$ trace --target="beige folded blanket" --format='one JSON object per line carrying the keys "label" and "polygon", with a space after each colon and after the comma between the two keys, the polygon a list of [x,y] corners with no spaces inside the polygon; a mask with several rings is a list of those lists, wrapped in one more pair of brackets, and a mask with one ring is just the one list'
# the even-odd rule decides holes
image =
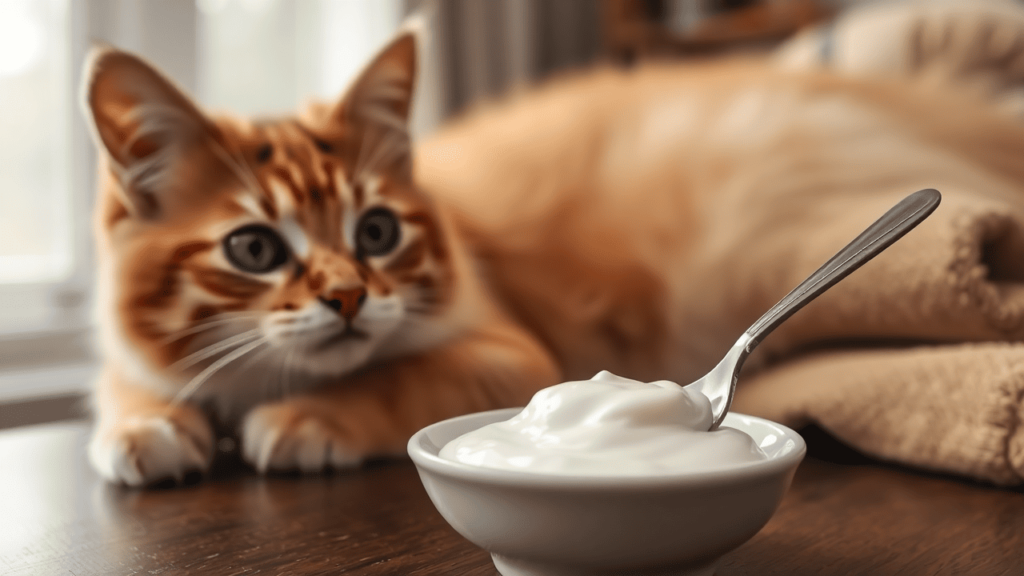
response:
{"label": "beige folded blanket", "polygon": [[1024,394],[1024,345],[992,343],[926,347],[912,349],[827,352],[784,364],[744,383],[733,409],[756,414],[794,426],[817,422],[838,438],[864,452],[877,457],[926,468],[966,475],[1004,485],[1019,484],[1024,476],[1024,428],[1020,427]]}
{"label": "beige folded blanket", "polygon": [[[1013,343],[1024,338],[1024,201],[1002,201],[979,194],[946,189],[942,204],[926,222],[798,313],[764,341],[760,368],[745,371],[733,409],[795,426],[816,423],[850,445],[870,455],[1008,485],[1024,482],[1024,429],[1018,431],[1024,395],[1024,344]],[[899,198],[896,194],[822,217],[810,212],[803,221],[788,220],[787,225],[801,233],[768,248],[761,261],[793,263],[771,274],[751,272],[750,282],[758,287],[750,297],[766,309],[778,295],[787,292]]]}
{"label": "beige folded blanket", "polygon": [[[1009,486],[1024,482],[1024,328],[1024,189],[944,178],[938,161],[934,181],[921,184],[941,189],[943,204],[924,224],[796,315],[765,340],[743,377],[733,409],[797,426],[816,423],[851,446],[876,457]],[[878,77],[939,71],[949,87],[961,88],[983,75],[991,86],[1018,86],[1024,77],[999,42],[977,42],[996,33],[1019,39],[1024,21],[1024,9],[1012,2],[881,3],[850,12],[832,26],[806,33],[778,51],[781,63],[791,67],[828,66],[840,73]],[[755,216],[754,230],[781,224],[793,229],[772,244],[758,246],[742,265],[752,269],[740,282],[748,286],[742,295],[725,304],[746,321],[755,305],[762,312],[911,189],[865,197],[840,191],[822,199],[821,210],[792,208],[800,199],[774,198],[768,208]],[[951,35],[942,50],[924,50],[914,60],[906,48],[927,35]],[[992,99],[993,110],[1003,101],[1023,102],[1020,90],[1005,90]],[[1024,163],[1024,148],[1013,155]],[[921,63],[922,53],[933,60]]]}

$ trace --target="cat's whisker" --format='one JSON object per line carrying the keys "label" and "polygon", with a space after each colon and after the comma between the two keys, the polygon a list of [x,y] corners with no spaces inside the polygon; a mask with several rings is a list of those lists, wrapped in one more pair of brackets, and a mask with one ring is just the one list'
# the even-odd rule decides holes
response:
{"label": "cat's whisker", "polygon": [[211,376],[232,362],[246,355],[267,342],[265,338],[260,337],[257,341],[249,343],[233,351],[216,361],[193,378],[174,398],[170,404],[177,405],[186,400],[196,392],[202,384],[208,381]]}
{"label": "cat's whisker", "polygon": [[[238,372],[243,372],[265,358],[271,353],[273,352],[273,347],[271,346],[255,354],[244,363],[236,367]],[[262,342],[266,344],[270,344],[270,340],[265,338]]]}
{"label": "cat's whisker", "polygon": [[246,343],[252,340],[261,338],[260,330],[256,328],[231,337],[206,347],[179,360],[170,366],[170,370],[183,370],[205,359],[224,351]]}
{"label": "cat's whisker", "polygon": [[229,311],[219,312],[211,316],[194,322],[190,327],[199,326],[212,322],[217,322],[228,319],[242,319],[251,317],[256,318],[264,314],[262,312],[242,310],[240,311]]}
{"label": "cat's whisker", "polygon": [[221,313],[212,319],[196,324],[187,329],[181,330],[169,336],[159,343],[164,347],[174,342],[190,335],[205,331],[226,324],[239,321],[246,318],[257,318],[262,315],[258,313],[238,313],[226,318]]}

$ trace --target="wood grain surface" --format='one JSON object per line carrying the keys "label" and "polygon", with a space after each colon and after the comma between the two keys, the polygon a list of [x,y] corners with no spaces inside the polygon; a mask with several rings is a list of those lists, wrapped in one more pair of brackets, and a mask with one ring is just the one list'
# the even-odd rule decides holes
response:
{"label": "wood grain surface", "polygon": [[[88,424],[75,422],[0,431],[0,574],[16,576],[43,575],[159,575],[190,574],[226,576],[254,574],[439,575],[497,575],[487,554],[455,534],[433,508],[410,461],[381,462],[356,471],[309,477],[291,476],[257,477],[228,454],[209,477],[200,482],[173,488],[132,490],[105,485],[88,467],[84,453]],[[722,560],[717,575],[829,575],[964,574],[1021,576],[1024,572],[1024,496],[1017,490],[999,489],[872,462],[837,445],[817,430],[805,432],[813,455],[803,463],[779,512],[757,536]]]}

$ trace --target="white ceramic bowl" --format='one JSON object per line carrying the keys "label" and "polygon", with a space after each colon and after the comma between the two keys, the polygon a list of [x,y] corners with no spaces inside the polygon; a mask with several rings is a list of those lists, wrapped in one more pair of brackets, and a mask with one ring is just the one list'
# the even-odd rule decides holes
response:
{"label": "white ceramic bowl", "polygon": [[804,440],[793,430],[764,419],[730,413],[722,424],[748,433],[770,458],[711,471],[689,471],[671,475],[630,477],[558,476],[482,468],[439,458],[438,453],[448,441],[484,425],[512,418],[520,409],[505,409],[457,417],[423,428],[412,437],[407,447],[431,500],[446,520],[464,537],[491,553],[496,568],[505,576],[564,576],[599,575],[614,576],[711,575],[719,558],[756,534],[775,512],[806,450]]}

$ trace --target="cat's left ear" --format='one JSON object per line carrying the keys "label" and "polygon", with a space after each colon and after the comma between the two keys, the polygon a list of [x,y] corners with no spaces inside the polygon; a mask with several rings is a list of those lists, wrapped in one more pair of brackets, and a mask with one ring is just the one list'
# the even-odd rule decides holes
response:
{"label": "cat's left ear", "polygon": [[413,31],[405,31],[383,49],[355,80],[333,112],[331,120],[346,133],[353,162],[359,164],[362,157],[363,164],[353,168],[381,173],[407,181],[411,180],[411,141],[409,123],[414,94],[417,66],[417,42]]}
{"label": "cat's left ear", "polygon": [[171,202],[164,189],[168,187],[167,176],[180,163],[182,150],[213,135],[217,131],[199,109],[185,94],[153,67],[138,57],[111,47],[96,47],[86,60],[81,97],[84,111],[98,144],[112,162],[112,167],[123,185],[125,207],[131,212],[145,216],[154,216],[161,212],[162,205]]}

